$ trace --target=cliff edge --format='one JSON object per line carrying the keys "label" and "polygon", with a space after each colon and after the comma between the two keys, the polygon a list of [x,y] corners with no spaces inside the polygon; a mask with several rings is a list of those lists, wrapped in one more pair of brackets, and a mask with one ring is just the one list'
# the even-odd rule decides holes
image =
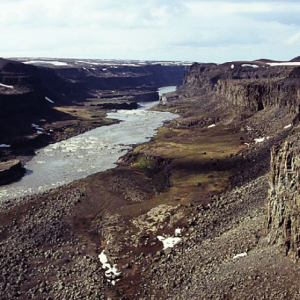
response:
{"label": "cliff edge", "polygon": [[269,196],[267,202],[267,226],[270,242],[278,245],[284,250],[285,254],[289,256],[294,260],[299,260],[300,256],[300,198],[300,180],[299,176],[300,168],[300,143],[300,131],[298,127],[288,138],[281,143],[273,147],[271,154],[271,167],[269,179],[270,188],[269,189]]}

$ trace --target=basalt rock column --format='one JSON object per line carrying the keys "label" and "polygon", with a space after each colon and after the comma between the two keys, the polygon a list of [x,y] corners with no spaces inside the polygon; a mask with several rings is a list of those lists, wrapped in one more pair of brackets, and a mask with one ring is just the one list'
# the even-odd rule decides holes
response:
{"label": "basalt rock column", "polygon": [[267,204],[267,226],[269,237],[271,243],[279,244],[284,250],[286,254],[295,260],[300,259],[300,181],[299,177],[300,167],[300,144],[299,127],[297,132],[295,132],[282,143],[277,145],[272,149],[271,158],[270,186]]}

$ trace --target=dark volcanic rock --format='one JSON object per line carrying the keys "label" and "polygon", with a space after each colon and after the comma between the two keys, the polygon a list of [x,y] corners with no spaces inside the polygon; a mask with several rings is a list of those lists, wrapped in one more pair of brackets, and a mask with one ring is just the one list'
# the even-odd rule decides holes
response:
{"label": "dark volcanic rock", "polygon": [[300,148],[299,144],[300,138],[298,129],[282,143],[275,146],[272,151],[271,156],[271,171],[269,180],[270,184],[269,195],[267,205],[267,227],[269,232],[270,242],[278,244],[284,248],[286,254],[290,256],[294,259],[300,259],[300,238],[299,234],[300,222],[300,196],[299,198],[300,180],[299,176],[300,168],[300,163],[299,158],[300,152]]}
{"label": "dark volcanic rock", "polygon": [[139,92],[134,94],[130,100],[138,102],[148,102],[155,101],[159,100],[159,95],[157,91],[146,91],[142,92]]}
{"label": "dark volcanic rock", "polygon": [[24,175],[25,171],[20,161],[16,159],[5,162],[1,162],[0,165],[0,185],[2,185],[10,183],[20,178]]}
{"label": "dark volcanic rock", "polygon": [[104,109],[124,109],[129,110],[136,109],[138,108],[138,104],[135,102],[128,102],[130,103],[125,102],[121,103],[116,103],[113,102],[109,103],[103,103],[96,105]]}
{"label": "dark volcanic rock", "polygon": [[[207,91],[211,91],[220,79],[240,79],[253,78],[257,77],[258,70],[255,68],[242,67],[243,64],[234,62],[236,63],[227,63],[220,65],[209,63],[211,64],[202,64],[194,63],[191,67],[189,71],[186,75],[184,81],[184,85],[198,89],[201,89]],[[234,68],[230,67],[234,65]]]}
{"label": "dark volcanic rock", "polygon": [[[0,59],[0,140],[13,139],[17,136],[23,136],[37,132],[33,129],[32,124],[37,122],[38,119],[56,120],[64,118],[65,114],[56,111],[53,107],[54,103],[58,105],[66,104],[81,97],[85,94],[80,87],[57,75],[53,70],[46,68],[39,68],[14,61]],[[53,103],[47,101],[47,99],[53,101]],[[62,96],[63,92],[65,96]]]}
{"label": "dark volcanic rock", "polygon": [[36,91],[38,93],[44,96],[41,102],[45,103],[45,96],[47,96],[53,100],[57,104],[67,104],[79,99],[88,95],[87,90],[79,83],[71,81],[58,75],[53,69],[24,64],[20,62],[4,59],[0,59],[0,82],[4,84],[13,86],[14,88],[11,92],[14,93],[14,89],[16,88],[21,91],[25,88]]}
{"label": "dark volcanic rock", "polygon": [[202,64],[194,63],[186,74],[183,85],[177,89],[177,92],[171,93],[162,97],[161,104],[168,105],[174,101],[182,99],[193,99],[198,102],[206,96],[207,102],[212,103],[211,99],[215,99],[215,105],[219,106],[221,113],[230,110],[228,114],[232,115],[234,111],[239,115],[240,119],[244,119],[262,110],[272,108],[283,109],[288,113],[293,114],[295,118],[299,114],[300,92],[300,68],[296,66],[271,66],[261,60],[250,62],[237,62],[225,63],[220,65],[214,64]]}
{"label": "dark volcanic rock", "polygon": [[55,69],[55,72],[59,75],[72,81],[79,83],[84,86],[89,90],[118,90],[130,89],[145,86],[147,90],[150,86],[156,88],[164,86],[181,85],[187,69],[187,67],[181,65],[175,66],[169,65],[153,64],[138,66],[139,65],[132,66],[116,65],[109,66],[100,64],[95,69],[95,65],[86,65],[84,68],[80,67],[67,67]]}
{"label": "dark volcanic rock", "polygon": [[278,79],[276,78],[267,80],[263,79],[237,80],[221,80],[217,83],[216,88],[217,93],[225,97],[229,105],[233,105],[242,108],[246,108],[253,112],[256,112],[262,110],[266,107],[288,107],[289,112],[299,114],[299,108],[300,98],[299,96],[300,84],[291,79]]}
{"label": "dark volcanic rock", "polygon": [[221,80],[256,79],[264,79],[279,78],[286,77],[290,72],[292,68],[278,67],[271,67],[265,63],[258,61],[252,62],[239,62],[225,63],[220,65],[209,63],[211,64],[204,64],[194,63],[186,74],[183,87],[188,87],[197,90],[201,89],[203,91],[212,91],[217,84]]}

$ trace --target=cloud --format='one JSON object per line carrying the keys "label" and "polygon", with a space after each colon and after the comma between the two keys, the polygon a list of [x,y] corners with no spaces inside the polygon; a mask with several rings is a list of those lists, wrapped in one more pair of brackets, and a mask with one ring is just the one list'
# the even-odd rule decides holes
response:
{"label": "cloud", "polygon": [[300,4],[296,1],[274,1],[270,0],[258,1],[250,0],[246,2],[234,0],[215,1],[207,0],[196,1],[188,0],[147,0],[141,1],[131,0],[115,2],[110,0],[54,0],[50,1],[30,0],[0,0],[0,26],[2,41],[0,48],[0,56],[44,56],[101,58],[164,59],[210,61],[214,60],[219,62],[243,56],[245,60],[264,56],[276,59],[289,59],[298,55],[300,24]]}

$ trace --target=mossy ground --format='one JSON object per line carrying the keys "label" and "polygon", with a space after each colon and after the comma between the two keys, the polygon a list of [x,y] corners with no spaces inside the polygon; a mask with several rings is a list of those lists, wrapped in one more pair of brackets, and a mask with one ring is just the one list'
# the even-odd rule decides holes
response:
{"label": "mossy ground", "polygon": [[115,121],[111,119],[106,118],[106,111],[95,106],[84,105],[82,106],[71,106],[55,107],[56,110],[63,113],[68,116],[67,120],[60,122],[55,122],[58,124],[63,126],[65,133],[71,132],[75,132],[79,128],[86,128],[90,129],[101,126],[108,125],[115,123]]}
{"label": "mossy ground", "polygon": [[241,135],[234,132],[234,128],[224,126],[220,125],[213,128],[181,129],[174,129],[171,124],[158,130],[158,134],[154,137],[152,142],[137,146],[134,151],[141,152],[150,155],[160,156],[171,161],[170,168],[170,182],[171,186],[165,194],[156,196],[161,199],[161,201],[170,203],[179,201],[183,203],[200,202],[205,199],[211,194],[221,192],[228,187],[232,167],[230,163],[229,157],[234,155],[245,147],[240,139]]}

